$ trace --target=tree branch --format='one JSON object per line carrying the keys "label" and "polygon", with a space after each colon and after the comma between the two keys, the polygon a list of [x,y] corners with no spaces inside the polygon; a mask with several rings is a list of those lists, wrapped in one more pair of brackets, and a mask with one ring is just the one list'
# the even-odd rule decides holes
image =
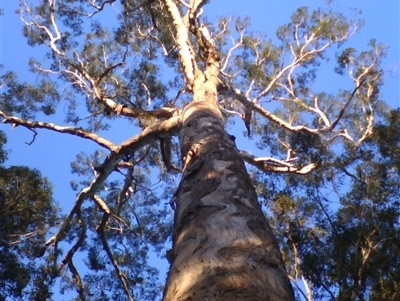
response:
{"label": "tree branch", "polygon": [[300,286],[299,287],[298,281],[297,279],[289,275],[288,276],[291,282],[295,285],[298,290],[302,295],[304,299],[308,301],[309,300],[304,292]]}
{"label": "tree branch", "polygon": [[[79,66],[73,63],[69,63],[76,71],[65,70],[64,72],[68,73],[72,76],[76,76],[81,86],[86,86],[84,87],[89,93],[93,93],[97,100],[101,102],[105,106],[108,111],[112,111],[119,115],[122,115],[127,117],[131,117],[152,116],[158,118],[169,118],[177,113],[177,108],[169,108],[167,107],[153,110],[133,109],[117,103],[109,97],[105,95],[99,85],[101,81],[100,78],[96,80],[90,75],[86,71],[82,66]],[[118,63],[106,69],[102,74],[110,72],[114,68],[118,67],[123,63]],[[91,88],[83,81],[86,80],[90,83]]]}
{"label": "tree branch", "polygon": [[268,111],[261,106],[253,102],[247,97],[243,94],[237,89],[233,89],[233,88],[224,83],[220,82],[220,84],[217,91],[221,94],[235,99],[242,103],[246,107],[247,107],[265,117],[272,122],[283,128],[292,132],[297,132],[304,131],[308,132],[312,134],[318,134],[319,130],[317,129],[311,129],[305,126],[294,126],[273,114]]}
{"label": "tree branch", "polygon": [[333,130],[339,122],[343,115],[346,109],[350,103],[354,96],[357,91],[365,81],[367,79],[363,79],[356,87],[353,91],[349,98],[345,104],[340,111],[338,116],[336,120],[332,123],[330,127],[325,128],[321,130],[321,132],[325,132]]}
{"label": "tree branch", "polygon": [[79,297],[81,301],[85,301],[86,299],[84,292],[84,289],[81,278],[75,266],[74,266],[72,258],[66,263],[68,263],[68,267],[71,272],[73,276]]}
{"label": "tree branch", "polygon": [[125,293],[130,301],[134,301],[130,293],[129,289],[128,280],[122,272],[109,247],[105,233],[104,229],[108,219],[111,213],[105,203],[98,196],[94,195],[93,198],[99,206],[103,212],[103,216],[100,224],[96,229],[99,235],[102,242],[103,248],[115,270],[116,273],[124,289]]}
{"label": "tree branch", "polygon": [[89,15],[87,16],[90,18],[94,16],[96,14],[102,11],[107,3],[108,4],[111,6],[116,0],[109,0],[102,2],[100,6],[96,5],[94,0],[92,2],[86,1],[90,6],[96,9],[96,10]]}
{"label": "tree branch", "polygon": [[26,1],[23,1],[23,5],[30,16],[30,22],[29,22],[25,20],[23,15],[23,11],[21,9],[20,16],[21,20],[23,21],[26,26],[30,27],[33,25],[38,29],[44,31],[45,31],[47,36],[50,41],[48,43],[46,40],[42,40],[45,44],[51,48],[56,54],[64,56],[64,52],[63,54],[57,47],[55,43],[61,39],[61,35],[58,29],[58,27],[55,21],[54,14],[55,10],[56,0],[49,0],[50,12],[50,18],[55,34],[55,35],[46,27],[39,24],[39,23],[32,19],[31,15],[31,11]]}
{"label": "tree branch", "polygon": [[[274,165],[270,165],[265,162],[269,160],[262,160],[244,151],[240,151],[240,154],[244,161],[254,166],[260,170],[265,172],[282,173],[302,174],[301,175],[307,174],[314,170],[319,166],[315,163],[311,163],[303,167],[299,167],[289,166],[286,162],[282,162],[276,159],[268,158],[266,159],[273,159],[268,161],[273,161]],[[275,165],[280,163],[282,166]]]}
{"label": "tree branch", "polygon": [[98,191],[99,191],[108,177],[115,169],[119,162],[128,154],[130,154],[137,150],[141,147],[148,144],[152,141],[157,140],[161,137],[167,137],[176,134],[180,126],[180,122],[179,117],[173,117],[168,120],[163,121],[152,125],[148,127],[136,136],[124,142],[119,146],[113,148],[111,152],[107,157],[102,165],[93,181],[86,188],[82,189],[78,195],[74,205],[68,216],[57,233],[47,241],[45,245],[55,244],[64,239],[65,236],[70,227],[71,222],[74,215],[77,214],[79,219],[79,214],[82,203],[88,198],[92,197]]}
{"label": "tree branch", "polygon": [[164,0],[168,10],[169,14],[173,21],[174,26],[176,31],[176,39],[178,47],[178,51],[183,68],[185,78],[186,78],[188,89],[191,90],[194,80],[195,70],[197,69],[197,65],[195,61],[195,55],[191,46],[189,35],[189,30],[185,25],[179,11],[177,6],[173,0]]}
{"label": "tree branch", "polygon": [[[81,226],[81,231],[78,239],[76,242],[70,249],[64,258],[61,263],[61,270],[67,263],[68,265],[72,263],[72,259],[74,255],[79,249],[82,245],[83,244],[86,237],[87,227],[85,220],[82,217],[81,208],[80,206],[78,207],[74,207],[74,213],[76,213],[78,220],[78,222]],[[69,224],[72,219],[71,213],[68,218],[69,220]],[[77,283],[78,287],[79,292],[82,288],[79,289],[79,285]],[[65,234],[67,233],[62,233]]]}
{"label": "tree branch", "polygon": [[152,141],[160,138],[164,138],[175,135],[177,134],[180,127],[180,116],[176,116],[161,122],[152,124],[146,128],[138,135],[122,143],[115,151],[115,153],[125,154],[130,153],[136,150]]}
{"label": "tree branch", "polygon": [[65,133],[80,137],[86,139],[90,140],[107,149],[112,150],[116,147],[113,143],[93,133],[85,131],[79,128],[69,127],[64,127],[56,125],[51,123],[39,122],[27,121],[17,117],[5,115],[1,110],[0,112],[0,116],[4,118],[3,123],[10,123],[16,126],[22,126],[31,130],[36,128],[45,129],[61,133]]}

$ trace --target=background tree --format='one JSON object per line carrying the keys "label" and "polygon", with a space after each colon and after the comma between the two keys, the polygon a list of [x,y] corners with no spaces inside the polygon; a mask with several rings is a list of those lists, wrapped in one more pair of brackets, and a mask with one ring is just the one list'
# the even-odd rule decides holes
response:
{"label": "background tree", "polygon": [[51,184],[36,170],[21,166],[4,167],[3,165],[7,158],[7,154],[3,147],[6,141],[4,133],[0,132],[0,220],[0,250],[1,254],[0,261],[0,300],[7,300],[11,295],[14,300],[44,300],[51,296],[51,288],[59,271],[54,266],[52,256],[47,256],[44,261],[36,259],[43,256],[46,250],[43,246],[46,236],[58,220],[58,210],[53,201]]}
{"label": "background tree", "polygon": [[[91,154],[79,153],[71,169],[80,177],[71,187],[79,192],[71,211],[56,234],[45,243],[46,247],[54,246],[54,255],[58,255],[59,242],[68,242],[67,248],[59,258],[63,272],[62,292],[76,288],[81,300],[134,298],[155,300],[161,291],[156,272],[148,263],[149,250],[163,254],[173,226],[171,205],[182,204],[188,191],[193,195],[206,164],[207,148],[203,147],[193,156],[189,149],[202,139],[214,137],[227,151],[220,156],[225,161],[231,154],[238,167],[234,175],[244,173],[232,140],[218,124],[220,110],[225,118],[225,130],[236,121],[266,154],[259,158],[242,150],[239,155],[248,163],[249,173],[283,248],[284,257],[293,285],[303,278],[306,298],[362,298],[371,286],[367,280],[365,250],[371,253],[380,239],[390,242],[393,234],[377,238],[368,226],[351,226],[353,205],[365,196],[365,189],[357,188],[357,181],[347,193],[344,177],[357,171],[356,162],[367,162],[359,153],[374,134],[374,122],[384,115],[385,109],[380,97],[383,72],[381,62],[386,49],[373,39],[364,51],[346,46],[347,39],[361,28],[362,22],[330,10],[298,8],[288,24],[279,27],[275,41],[249,31],[249,20],[221,18],[214,26],[207,20],[205,1],[148,1],[70,1],[63,3],[50,0],[29,5],[22,0],[19,12],[24,23],[24,35],[31,46],[46,47],[46,60],[30,59],[30,67],[36,78],[35,84],[20,81],[14,72],[4,72],[1,111],[4,122],[32,129],[34,143],[38,127],[91,140],[103,148]],[[314,90],[320,68],[329,62],[333,46],[337,46],[335,73],[350,75],[346,87],[334,94]],[[206,135],[203,113],[195,121],[204,126],[188,140],[187,112],[203,110],[190,101],[204,99],[213,105],[214,119],[211,134]],[[105,138],[105,132],[117,124],[129,133],[139,131],[137,135],[118,145]],[[49,115],[64,112],[64,122],[72,126],[62,127],[46,122],[32,122],[38,112]],[[394,272],[379,282],[382,288],[375,290],[378,297],[384,286],[390,293]],[[266,263],[279,276],[280,264],[257,260],[254,270]],[[351,256],[339,258],[327,255],[334,250],[346,250]],[[238,256],[251,253],[236,238],[232,241],[240,251]],[[172,262],[183,253],[174,248],[166,254]],[[86,269],[73,265],[76,256],[83,256]],[[174,241],[179,240],[182,229],[175,219]],[[217,181],[200,187],[211,190],[223,184]],[[356,245],[339,243],[343,237],[356,239]],[[334,208],[328,203],[339,199],[343,208]],[[206,208],[190,202],[194,207],[185,214]],[[262,222],[260,233],[269,233],[269,227]],[[184,170],[180,185],[175,195],[180,170]],[[183,219],[183,229],[190,229],[189,219]],[[242,193],[253,196],[252,188],[246,187]],[[215,178],[229,179],[227,171]],[[217,209],[223,212],[225,204],[218,203]],[[244,221],[254,214],[239,215]],[[267,253],[274,258],[276,247]],[[246,234],[242,242],[254,239]],[[330,267],[326,257],[335,260]],[[230,39],[234,40],[233,47],[227,46]],[[339,192],[331,199],[331,191]],[[199,248],[209,248],[203,242]],[[170,138],[179,134],[181,139]]]}
{"label": "background tree", "polygon": [[[395,110],[387,114],[385,120],[375,126],[374,133],[354,152],[347,152],[340,156],[332,167],[333,171],[306,176],[304,181],[294,190],[279,191],[274,199],[272,209],[276,218],[275,223],[282,241],[286,242],[284,251],[292,279],[302,279],[305,288],[303,297],[307,300],[394,300],[398,299],[398,281],[399,267],[397,258],[399,229],[399,158],[398,147],[400,142],[397,134],[399,111]],[[336,187],[334,195],[326,196],[326,192],[331,191],[331,185]],[[333,174],[328,183],[324,178],[324,174]]]}

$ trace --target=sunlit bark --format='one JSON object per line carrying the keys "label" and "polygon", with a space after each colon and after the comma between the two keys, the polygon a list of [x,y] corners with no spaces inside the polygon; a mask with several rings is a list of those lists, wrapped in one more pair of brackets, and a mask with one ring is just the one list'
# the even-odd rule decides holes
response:
{"label": "sunlit bark", "polygon": [[181,183],[172,201],[176,208],[173,241],[173,248],[168,254],[171,265],[164,294],[164,301],[194,300],[293,300],[292,289],[286,274],[277,243],[258,202],[257,196],[242,159],[234,144],[228,137],[224,129],[222,115],[216,101],[215,84],[212,79],[206,80],[202,73],[195,77],[194,101],[186,107],[183,113],[180,138],[184,170]]}

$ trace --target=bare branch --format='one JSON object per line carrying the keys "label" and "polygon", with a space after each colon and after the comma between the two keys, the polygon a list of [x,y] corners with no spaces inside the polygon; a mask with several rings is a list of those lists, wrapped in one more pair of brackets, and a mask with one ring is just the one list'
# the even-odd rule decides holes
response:
{"label": "bare branch", "polygon": [[291,282],[295,285],[298,290],[302,295],[305,300],[309,301],[309,300],[304,292],[300,286],[299,287],[298,281],[297,279],[289,275],[288,276]]}
{"label": "bare branch", "polygon": [[46,27],[41,25],[32,19],[30,9],[26,1],[22,1],[26,11],[30,16],[30,22],[29,22],[24,19],[23,13],[21,10],[21,19],[24,23],[26,25],[30,27],[34,26],[40,30],[45,31],[50,41],[49,42],[44,40],[43,41],[44,43],[50,47],[53,51],[59,55],[65,56],[63,55],[65,54],[58,50],[58,49],[55,43],[59,40],[61,39],[61,35],[58,29],[58,27],[55,21],[54,14],[55,10],[56,0],[49,0],[50,12],[50,17],[51,23],[55,33],[53,36],[53,33]]}
{"label": "bare branch", "polygon": [[[314,48],[307,51],[307,47],[311,44],[318,39],[315,35],[315,31],[309,38],[305,37],[305,41],[298,54],[297,55],[293,48],[293,45],[290,45],[290,47],[293,57],[292,63],[281,69],[281,70],[269,83],[267,87],[261,92],[259,94],[253,101],[257,103],[261,98],[268,94],[272,87],[276,84],[278,80],[282,78],[287,71],[289,71],[288,75],[288,79],[290,79],[293,72],[295,68],[300,66],[308,60],[308,59],[316,56],[323,52],[334,43],[338,43],[347,39],[352,33],[348,33],[336,40],[330,41],[318,48]],[[297,25],[296,28],[295,33],[297,46],[301,46],[297,36]],[[290,80],[289,80],[290,90],[293,91],[293,87]]]}
{"label": "bare branch", "polygon": [[83,189],[81,191],[78,195],[74,205],[68,216],[57,233],[48,240],[45,245],[56,244],[63,239],[70,227],[70,224],[74,215],[77,214],[79,219],[79,214],[82,203],[88,198],[92,197],[97,191],[99,191],[108,177],[115,169],[115,168],[125,155],[132,153],[141,147],[150,143],[151,141],[159,139],[161,137],[167,137],[177,133],[180,125],[179,117],[173,117],[170,119],[151,125],[138,135],[126,141],[117,147],[114,147],[99,170],[95,178],[90,185]]}
{"label": "bare branch", "polygon": [[[24,142],[28,145],[33,145],[31,144],[35,141],[37,134],[37,133],[34,129],[30,128],[27,128],[34,133],[34,134],[31,141],[29,142]],[[15,127],[15,123],[13,123],[14,128]],[[6,123],[4,119],[3,123]]]}
{"label": "bare branch", "polygon": [[102,11],[104,8],[106,4],[110,4],[110,6],[117,0],[112,0],[104,1],[100,6],[96,5],[94,0],[92,2],[86,1],[89,5],[96,9],[94,12],[87,16],[90,18],[94,16],[96,14]]}
{"label": "bare branch", "polygon": [[191,9],[195,17],[198,18],[200,16],[202,8],[208,1],[209,0],[190,0]]}
{"label": "bare branch", "polygon": [[12,234],[8,236],[12,239],[16,239],[15,238],[18,240],[11,241],[8,243],[12,246],[18,245],[20,243],[24,241],[32,238],[38,235],[39,234],[39,230],[35,230],[35,231],[27,233],[21,234]]}
{"label": "bare branch", "polygon": [[102,79],[106,76],[113,70],[118,67],[123,66],[125,61],[126,54],[126,52],[122,61],[107,68],[99,77],[96,82],[99,83],[100,83]]}
{"label": "bare branch", "polygon": [[[282,165],[282,166],[273,165],[269,165],[265,163],[266,160],[262,160],[246,152],[240,151],[241,157],[248,163],[256,167],[260,170],[265,172],[284,173],[302,174],[301,175],[307,174],[314,170],[319,166],[315,163],[311,163],[305,166],[301,167],[296,167],[290,166],[285,162],[280,161],[276,159],[268,160]],[[267,159],[272,159],[271,157]]]}
{"label": "bare branch", "polygon": [[286,167],[293,167],[294,165],[285,161],[279,160],[275,158],[269,157],[255,157],[254,160],[254,162],[266,162],[268,165],[268,162],[270,162],[275,165],[278,165]]}
{"label": "bare branch", "polygon": [[85,301],[86,299],[84,292],[84,289],[82,281],[80,276],[75,266],[74,266],[72,258],[69,258],[71,259],[67,262],[69,270],[70,270],[73,276],[73,277],[77,291],[79,295],[80,300]]}
{"label": "bare branch", "polygon": [[167,50],[165,45],[164,44],[158,37],[151,34],[153,30],[153,28],[149,29],[147,34],[142,32],[142,31],[139,26],[137,29],[138,36],[144,39],[149,38],[153,40],[160,46],[163,51],[164,56],[168,56],[176,47],[177,46],[173,46],[169,51]]}
{"label": "bare branch", "polygon": [[151,105],[151,95],[149,90],[146,85],[142,82],[141,85],[145,90],[147,95],[148,103],[149,108]]}
{"label": "bare branch", "polygon": [[350,103],[358,89],[360,88],[363,83],[364,83],[365,79],[363,79],[356,87],[353,91],[349,98],[345,104],[340,111],[338,116],[336,120],[328,127],[321,130],[320,132],[325,132],[333,130],[339,122],[343,115],[346,109]]}
{"label": "bare branch", "polygon": [[124,142],[116,149],[116,153],[124,153],[122,154],[130,153],[154,140],[161,138],[165,138],[177,134],[180,127],[180,117],[176,116],[164,121],[150,125],[150,126],[143,130],[143,132],[136,136]]}
{"label": "bare branch", "polygon": [[[93,141],[99,145],[108,149],[111,150],[115,149],[116,147],[113,143],[93,133],[85,131],[79,128],[69,127],[62,127],[51,123],[27,121],[13,116],[9,116],[5,115],[1,110],[0,112],[0,116],[4,118],[3,123],[9,123],[19,125],[29,129],[30,130],[34,131],[35,128],[45,129],[61,133],[65,133],[80,137],[86,139]],[[32,144],[33,140],[30,144],[28,145]]]}
{"label": "bare branch", "polygon": [[35,63],[33,65],[40,73],[44,73],[56,75],[60,75],[59,74],[58,70],[57,72],[50,69],[44,69],[39,65]]}
{"label": "bare branch", "polygon": [[165,0],[166,5],[171,18],[172,18],[173,22],[176,32],[176,39],[178,47],[178,51],[182,65],[184,70],[184,74],[186,79],[189,91],[193,85],[195,70],[197,69],[197,65],[195,61],[195,55],[192,49],[189,37],[189,30],[185,25],[179,11],[177,6],[173,0]]}
{"label": "bare branch", "polygon": [[325,113],[320,110],[318,103],[318,97],[315,97],[314,102],[315,112],[321,117],[324,122],[325,126],[329,127],[331,125],[329,120]]}
{"label": "bare branch", "polygon": [[[177,109],[173,108],[164,108],[153,110],[134,109],[126,107],[117,103],[109,97],[104,94],[102,90],[99,86],[100,82],[100,79],[95,79],[90,76],[83,67],[70,62],[69,64],[77,70],[73,72],[69,70],[65,70],[64,72],[68,73],[77,78],[81,86],[83,86],[88,92],[93,93],[97,100],[101,102],[105,106],[108,111],[113,111],[118,115],[122,115],[127,117],[131,117],[150,116],[157,118],[169,118],[177,113]],[[113,65],[103,72],[102,76],[107,74],[113,69],[124,64],[123,60],[122,62]],[[90,88],[86,82],[89,82],[91,87]]]}
{"label": "bare branch", "polygon": [[133,175],[132,175],[134,167],[134,164],[132,167],[128,168],[124,182],[123,188],[121,190],[118,196],[117,201],[117,215],[119,216],[123,206],[136,192],[136,190],[131,187],[133,179]]}
{"label": "bare branch", "polygon": [[224,72],[227,67],[231,56],[234,50],[242,46],[243,40],[244,30],[242,30],[240,34],[240,38],[238,42],[234,44],[234,46],[230,48],[226,57],[223,65],[221,69],[220,68],[220,72],[226,76],[230,76],[229,75],[224,73]]}
{"label": "bare branch", "polygon": [[219,107],[223,112],[231,115],[235,115],[241,118],[242,118],[242,114],[241,114],[234,110],[230,110],[223,107],[222,105],[224,102],[225,101],[221,101],[220,103],[219,101]]}
{"label": "bare branch", "polygon": [[[87,226],[85,221],[82,217],[81,208],[81,203],[80,202],[79,206],[74,207],[73,212],[73,214],[77,214],[78,222],[81,226],[81,231],[78,239],[68,252],[63,260],[62,259],[61,266],[61,270],[66,264],[70,264],[74,255],[82,245],[83,244],[86,237]],[[72,217],[71,213],[68,218],[69,222],[69,224],[72,220],[73,215]],[[63,233],[64,235],[67,233]]]}
{"label": "bare branch", "polygon": [[352,173],[348,172],[346,168],[344,167],[338,167],[338,169],[339,169],[343,172],[348,176],[352,178],[356,181],[363,185],[367,185],[367,183],[354,175]]}
{"label": "bare branch", "polygon": [[117,261],[114,258],[108,244],[105,233],[104,228],[109,216],[106,212],[105,214],[104,212],[102,220],[100,224],[97,229],[97,231],[101,239],[103,247],[109,259],[112,264],[119,279],[124,289],[126,295],[130,301],[134,301],[134,300],[129,290],[128,280],[120,268]]}
{"label": "bare branch", "polygon": [[[176,115],[178,113],[178,109],[174,108],[165,107],[160,109],[150,110],[145,110],[137,108],[131,109],[133,108],[128,108],[117,104],[113,101],[108,99],[106,99],[107,107],[108,108],[117,113],[118,113],[118,108],[120,108],[119,116],[120,115],[128,117],[153,117],[157,119],[164,119],[169,118]],[[113,104],[113,106],[107,106],[111,104]]]}
{"label": "bare branch", "polygon": [[292,132],[296,132],[305,131],[314,134],[318,134],[319,130],[317,129],[311,129],[305,126],[294,126],[271,113],[258,104],[253,102],[247,97],[243,94],[238,89],[234,89],[224,83],[220,83],[219,90],[220,94],[233,98],[241,102],[245,106],[265,117],[272,122]]}

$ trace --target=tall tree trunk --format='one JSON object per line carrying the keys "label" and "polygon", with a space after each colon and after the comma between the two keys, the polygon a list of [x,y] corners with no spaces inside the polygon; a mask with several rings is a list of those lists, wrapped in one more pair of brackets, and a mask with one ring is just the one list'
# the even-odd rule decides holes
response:
{"label": "tall tree trunk", "polygon": [[184,169],[181,182],[173,200],[176,206],[173,241],[173,248],[168,254],[171,265],[164,293],[164,301],[203,300],[294,300],[291,286],[286,273],[278,246],[270,227],[261,209],[257,196],[242,159],[232,140],[228,138],[224,128],[224,120],[217,103],[217,81],[215,77],[196,71],[194,81],[194,100],[182,112],[182,125],[180,136],[182,158]]}

